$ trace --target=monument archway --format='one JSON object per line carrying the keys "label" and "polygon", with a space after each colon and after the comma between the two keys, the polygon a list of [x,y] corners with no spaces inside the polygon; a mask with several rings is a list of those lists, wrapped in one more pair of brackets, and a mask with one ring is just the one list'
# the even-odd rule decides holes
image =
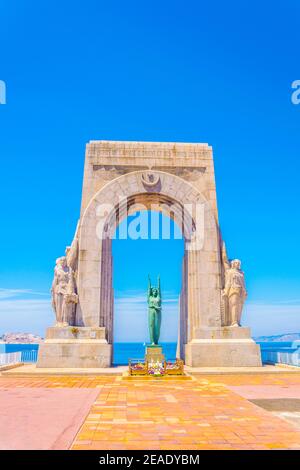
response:
{"label": "monument archway", "polygon": [[[185,241],[185,252],[183,265],[182,288],[180,306],[180,331],[181,353],[184,358],[184,344],[193,339],[195,330],[201,326],[221,327],[220,306],[220,293],[221,273],[219,259],[219,241],[218,227],[213,214],[202,194],[181,178],[158,171],[151,173],[158,181],[156,187],[150,186],[148,190],[143,183],[144,171],[138,171],[118,178],[98,191],[84,212],[79,229],[78,295],[80,299],[81,321],[84,326],[104,326],[108,343],[113,344],[113,308],[111,240],[117,224],[122,220],[126,213],[130,213],[131,207],[141,204],[149,209],[155,205],[163,212],[181,222]],[[201,214],[197,223],[204,224],[198,231],[204,235],[202,249],[198,249],[197,242],[193,248],[193,235],[197,230],[195,217],[198,209]]]}
{"label": "monument archway", "polygon": [[[58,344],[65,327],[65,339],[69,338],[68,324],[76,326],[86,345],[74,353],[76,346],[64,349],[66,360],[61,363],[68,363],[67,356],[73,351],[74,363],[107,366],[111,365],[111,347],[113,340],[112,238],[117,225],[138,203],[149,209],[154,205],[157,209],[173,218],[181,225],[184,238],[184,255],[182,271],[182,288],[180,298],[180,355],[189,366],[223,366],[260,365],[259,348],[250,337],[250,329],[231,325],[228,304],[232,312],[241,311],[243,288],[226,303],[224,293],[226,273],[239,276],[243,284],[243,272],[236,268],[231,270],[219,230],[212,150],[207,144],[187,144],[95,141],[87,145],[83,185],[81,215],[73,242],[66,254],[66,272],[75,272],[76,286],[73,293],[76,303],[66,322],[48,330],[49,340]],[[40,353],[38,366],[49,366],[49,350],[47,339]],[[94,343],[91,337],[90,333],[94,333]],[[57,345],[57,355],[61,351]]]}

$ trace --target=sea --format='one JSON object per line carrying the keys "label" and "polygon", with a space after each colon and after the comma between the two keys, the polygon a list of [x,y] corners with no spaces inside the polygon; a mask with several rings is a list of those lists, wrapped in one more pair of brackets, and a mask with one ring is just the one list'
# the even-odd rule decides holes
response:
{"label": "sea", "polygon": [[300,346],[300,340],[297,340],[293,341],[262,341],[264,342],[256,341],[256,342],[260,345],[261,351],[265,351],[284,352],[289,352],[291,353],[297,350]]}
{"label": "sea", "polygon": [[[142,360],[145,355],[145,343],[139,342],[125,343],[115,342],[113,345],[113,365],[128,365],[129,359],[136,360]],[[20,351],[25,352],[22,356],[22,361],[27,362],[31,362],[36,361],[39,344],[20,344],[8,343],[10,344],[0,343],[0,353],[8,353]],[[265,341],[256,343],[260,345],[261,351],[294,352],[300,345],[300,341],[286,342]],[[163,352],[167,360],[176,360],[176,355],[177,343],[173,342],[160,343],[163,348]]]}
{"label": "sea", "polygon": [[[127,365],[130,358],[131,359],[139,359],[143,360],[145,355],[145,343],[119,343],[115,342],[113,346],[113,365]],[[176,360],[176,355],[177,343],[168,342],[170,343],[160,343],[163,349],[163,353],[167,360]]]}
{"label": "sea", "polygon": [[[113,345],[113,365],[127,365],[130,359],[138,360],[142,360],[145,355],[145,343],[140,342],[132,343],[121,343],[115,342]],[[39,345],[37,344],[16,344],[11,343],[7,344],[0,344],[0,353],[10,353],[20,351],[25,352],[22,356],[22,360],[27,362],[26,358],[29,357],[31,363],[32,359],[37,357],[37,353]],[[167,360],[176,360],[176,353],[177,343],[167,342],[169,343],[161,343],[163,350],[165,356]],[[35,353],[28,355],[30,351],[36,352]]]}
{"label": "sea", "polygon": [[39,344],[29,343],[30,344],[16,343],[0,343],[0,353],[11,353],[21,351],[37,351],[39,347]]}

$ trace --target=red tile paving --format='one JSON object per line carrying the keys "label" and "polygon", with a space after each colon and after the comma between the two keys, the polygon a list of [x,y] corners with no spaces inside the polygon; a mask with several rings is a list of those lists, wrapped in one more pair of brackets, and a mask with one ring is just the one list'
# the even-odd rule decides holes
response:
{"label": "red tile paving", "polygon": [[[77,376],[13,377],[0,377],[0,385],[6,404],[10,399],[9,392],[24,391],[31,395],[36,417],[40,416],[33,427],[29,411],[27,413],[28,429],[36,438],[36,446],[45,423],[42,414],[47,406],[45,402],[34,400],[34,389],[39,389],[39,394],[54,388],[53,393],[71,388],[67,393],[94,388],[97,395],[82,426],[78,431],[71,447],[73,449],[232,449],[292,449],[300,448],[300,432],[291,424],[252,403],[231,388],[244,386],[253,394],[257,386],[257,393],[287,394],[299,390],[300,374],[283,374],[197,376],[192,380],[166,380],[162,379],[144,380],[123,380],[119,377]],[[11,434],[11,441],[4,444],[11,448],[14,444],[15,437],[20,431],[16,425],[15,434]],[[18,409],[22,410],[24,398],[20,398]]]}

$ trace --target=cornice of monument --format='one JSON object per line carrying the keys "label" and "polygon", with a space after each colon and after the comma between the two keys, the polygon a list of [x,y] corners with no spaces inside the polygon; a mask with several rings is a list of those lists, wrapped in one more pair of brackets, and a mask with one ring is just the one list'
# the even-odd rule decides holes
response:
{"label": "cornice of monument", "polygon": [[124,157],[129,158],[171,159],[173,160],[188,159],[194,161],[198,159],[205,160],[212,160],[212,147],[205,143],[177,143],[157,142],[103,141],[90,141],[86,147],[86,151],[87,157],[91,159],[98,158],[116,157],[120,158]]}

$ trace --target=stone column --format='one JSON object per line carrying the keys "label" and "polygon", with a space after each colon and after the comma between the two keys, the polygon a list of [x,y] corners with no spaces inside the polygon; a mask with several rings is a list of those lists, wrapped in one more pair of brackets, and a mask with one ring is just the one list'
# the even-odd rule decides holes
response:
{"label": "stone column", "polygon": [[112,240],[109,238],[107,238],[102,241],[101,273],[101,279],[100,302],[100,326],[106,327],[106,338],[109,344],[113,344],[113,306],[114,302],[113,299],[112,276]]}
{"label": "stone column", "polygon": [[178,336],[177,353],[177,357],[183,359],[185,358],[185,345],[187,342],[187,332],[188,328],[187,321],[187,257],[188,256],[184,255],[182,265],[182,284],[180,296],[180,300],[179,304],[180,306],[178,328]]}

